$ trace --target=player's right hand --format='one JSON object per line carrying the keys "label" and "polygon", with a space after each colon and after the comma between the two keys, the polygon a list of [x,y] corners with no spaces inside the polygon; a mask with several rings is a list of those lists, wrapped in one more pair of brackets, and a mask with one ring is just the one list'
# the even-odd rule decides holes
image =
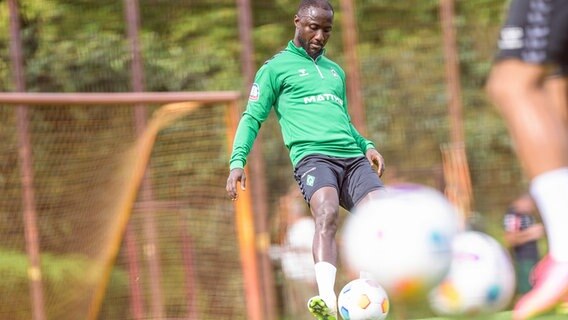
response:
{"label": "player's right hand", "polygon": [[240,182],[243,192],[246,188],[246,176],[243,168],[233,168],[230,172],[226,185],[226,190],[229,196],[233,201],[237,199],[238,195],[237,190],[237,183]]}

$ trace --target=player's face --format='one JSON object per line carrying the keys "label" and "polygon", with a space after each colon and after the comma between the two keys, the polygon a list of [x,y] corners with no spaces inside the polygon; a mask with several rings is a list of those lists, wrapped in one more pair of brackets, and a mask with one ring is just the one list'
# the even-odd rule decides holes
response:
{"label": "player's face", "polygon": [[296,15],[294,21],[296,28],[295,38],[294,40],[295,44],[303,47],[308,54],[313,58],[315,58],[320,54],[327,42],[331,34],[333,22],[333,11],[320,8],[311,7],[302,11]]}

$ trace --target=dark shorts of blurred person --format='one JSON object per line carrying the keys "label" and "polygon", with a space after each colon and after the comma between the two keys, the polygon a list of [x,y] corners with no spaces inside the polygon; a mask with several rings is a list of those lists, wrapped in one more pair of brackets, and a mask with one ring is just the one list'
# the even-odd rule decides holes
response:
{"label": "dark shorts of blurred person", "polygon": [[554,65],[553,72],[560,72],[564,75],[568,75],[568,55],[564,54],[568,51],[568,1],[564,0],[512,0],[506,21],[500,32],[498,43],[499,50],[496,58],[499,60],[505,58],[517,58],[528,63]]}

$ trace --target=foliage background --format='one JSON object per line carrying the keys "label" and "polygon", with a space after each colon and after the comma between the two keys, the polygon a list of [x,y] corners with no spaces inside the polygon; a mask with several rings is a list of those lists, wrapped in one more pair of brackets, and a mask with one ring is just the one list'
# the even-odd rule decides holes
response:
{"label": "foliage background", "polygon": [[[432,167],[440,164],[439,144],[449,141],[441,34],[437,0],[386,1],[355,1],[359,43],[358,47],[367,117],[368,135],[381,149],[389,167],[396,167],[410,179],[428,182],[419,172],[437,171]],[[129,91],[129,59],[121,1],[109,0],[94,1],[86,0],[22,0],[23,34],[28,92],[112,92]],[[146,90],[156,91],[243,90],[243,81],[239,62],[241,45],[238,37],[236,4],[229,0],[140,0],[142,36]],[[486,100],[482,89],[494,52],[494,46],[505,2],[501,0],[456,1],[456,17],[465,121],[466,142],[476,196],[476,209],[482,212],[498,211],[524,184],[512,156],[511,143],[495,110]],[[298,1],[278,0],[274,1],[251,1],[253,8],[255,61],[258,66],[281,49],[293,36],[292,18]],[[288,165],[286,155],[280,143],[279,131],[272,117],[262,135],[266,160],[275,170],[268,171],[270,192],[277,194],[284,190],[283,181],[291,181],[291,175],[284,177]],[[0,25],[0,90],[11,91],[8,42],[8,22]],[[328,56],[342,64],[344,60],[341,38],[341,13],[337,0],[334,4],[337,12],[334,33],[328,45]],[[7,22],[7,5],[0,6],[1,20]]]}

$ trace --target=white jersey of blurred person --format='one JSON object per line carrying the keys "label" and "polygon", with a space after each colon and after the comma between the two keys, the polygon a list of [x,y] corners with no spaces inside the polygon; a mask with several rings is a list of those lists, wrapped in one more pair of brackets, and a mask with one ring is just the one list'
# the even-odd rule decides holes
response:
{"label": "white jersey of blurred person", "polygon": [[287,194],[280,199],[279,208],[279,217],[282,223],[280,231],[285,231],[281,238],[281,245],[278,249],[282,272],[284,277],[285,305],[286,314],[292,319],[302,320],[303,319],[313,319],[312,315],[305,311],[306,302],[317,288],[312,250],[312,246],[315,229],[315,224],[297,186],[293,185]]}
{"label": "white jersey of blurred person", "polygon": [[281,257],[282,261],[282,269],[286,278],[290,279],[301,280],[309,282],[315,282],[314,262],[312,252],[312,244],[315,228],[314,222],[312,218],[308,216],[304,216],[298,218],[289,228],[287,234]]}

